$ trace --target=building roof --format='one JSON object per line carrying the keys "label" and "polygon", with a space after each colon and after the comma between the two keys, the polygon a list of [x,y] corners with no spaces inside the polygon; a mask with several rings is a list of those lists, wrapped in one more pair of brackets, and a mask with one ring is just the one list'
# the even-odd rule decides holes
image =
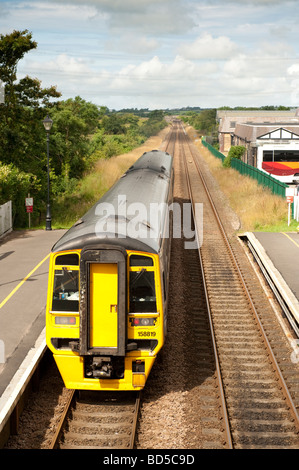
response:
{"label": "building roof", "polygon": [[299,135],[299,121],[298,124],[276,123],[271,125],[264,123],[256,123],[258,124],[249,123],[237,124],[234,132],[235,136],[239,137],[243,140],[247,140],[249,142],[253,142],[265,135],[273,132],[280,129],[283,129],[297,136]]}
{"label": "building roof", "polygon": [[219,122],[219,126],[218,131],[221,133],[229,133],[234,132],[237,124],[248,123],[258,124],[262,122],[265,124],[272,124],[284,122],[285,123],[290,123],[299,124],[299,114],[298,110],[294,109],[289,111],[267,111],[263,110],[249,111],[243,110],[239,111],[235,110],[217,110],[217,119]]}

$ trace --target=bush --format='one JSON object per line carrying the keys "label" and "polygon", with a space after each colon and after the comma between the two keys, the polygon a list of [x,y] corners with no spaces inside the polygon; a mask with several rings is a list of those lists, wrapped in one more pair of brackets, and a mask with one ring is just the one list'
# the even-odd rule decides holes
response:
{"label": "bush", "polygon": [[[0,161],[0,204],[4,204],[10,200],[12,201],[12,208],[13,224],[22,227],[26,225],[27,217],[25,206],[25,199],[28,195],[29,191],[32,198],[40,191],[40,185],[36,176],[21,171],[12,164],[3,165]],[[40,210],[37,198],[34,203],[35,212]]]}
{"label": "bush", "polygon": [[247,149],[243,146],[232,146],[229,151],[228,156],[224,159],[223,164],[223,166],[227,168],[231,167],[231,159],[234,158],[239,159],[239,161],[244,154],[246,150]]}

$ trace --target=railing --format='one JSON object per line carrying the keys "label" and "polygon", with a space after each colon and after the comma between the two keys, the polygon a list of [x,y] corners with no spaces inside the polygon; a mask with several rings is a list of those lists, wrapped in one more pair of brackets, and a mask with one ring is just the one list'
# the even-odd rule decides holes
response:
{"label": "railing", "polygon": [[206,147],[207,147],[210,152],[216,157],[221,159],[223,161],[225,159],[225,155],[224,155],[216,149],[210,144],[207,141],[206,143],[205,137],[202,137],[202,144]]}
{"label": "railing", "polygon": [[[231,161],[231,167],[238,171],[240,173],[248,176],[252,178],[257,180],[257,182],[265,187],[267,187],[275,194],[280,196],[285,197],[285,191],[288,185],[279,181],[270,175],[252,166],[245,163],[238,159],[232,158]],[[212,154],[223,161],[225,157],[224,155],[209,144],[202,137],[202,142],[204,146],[208,148]]]}
{"label": "railing", "polygon": [[12,203],[13,202],[9,201],[8,202],[2,205],[0,205],[0,237],[4,235],[12,230]]}

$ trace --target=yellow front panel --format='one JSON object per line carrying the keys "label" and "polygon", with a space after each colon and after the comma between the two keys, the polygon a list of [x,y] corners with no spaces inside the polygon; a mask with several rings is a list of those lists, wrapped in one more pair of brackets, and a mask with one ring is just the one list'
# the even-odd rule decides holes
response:
{"label": "yellow front panel", "polygon": [[117,334],[118,326],[118,269],[117,264],[106,264],[96,263],[90,265],[90,347],[96,347],[101,348],[105,347],[109,348],[117,347],[118,333]]}

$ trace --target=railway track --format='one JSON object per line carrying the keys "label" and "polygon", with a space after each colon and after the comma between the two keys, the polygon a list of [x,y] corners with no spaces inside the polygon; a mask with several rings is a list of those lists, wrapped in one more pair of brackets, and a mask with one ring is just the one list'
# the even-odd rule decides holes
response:
{"label": "railway track", "polygon": [[[204,238],[199,257],[197,250],[182,250],[184,239],[174,239],[172,243],[176,259],[180,255],[183,269],[184,292],[172,293],[177,310],[181,309],[186,332],[183,339],[175,335],[178,318],[172,318],[173,324],[168,334],[171,345],[179,341],[183,343],[176,359],[171,351],[167,360],[168,367],[158,368],[151,373],[152,389],[143,393],[155,393],[154,400],[158,402],[160,393],[156,389],[156,376],[162,374],[165,383],[172,369],[176,369],[177,390],[183,390],[184,419],[187,423],[188,431],[184,438],[187,448],[299,448],[298,428],[299,386],[298,364],[293,364],[290,359],[292,351],[274,315],[270,305],[239,241],[224,224],[225,232],[229,234],[224,237],[206,190],[201,182],[197,166],[198,156],[177,123],[165,145],[168,152],[175,155],[177,160],[189,176],[189,185],[194,201],[204,203]],[[70,390],[68,402],[55,435],[51,443],[51,448],[67,448],[129,449],[134,447],[140,397],[136,394],[86,393],[74,393]],[[157,429],[156,416],[149,418],[150,430]],[[183,195],[177,200],[182,204],[192,197]],[[170,391],[175,387],[172,377],[168,384]],[[188,406],[184,401],[188,392]],[[166,395],[164,386],[161,396]]]}
{"label": "railway track", "polygon": [[[183,228],[181,238],[172,240],[173,248],[175,255],[171,262],[173,271],[175,271],[176,258],[182,256],[183,272],[181,280],[185,296],[180,307],[184,312],[185,322],[185,328],[187,336],[185,342],[185,368],[187,376],[185,383],[185,388],[193,391],[188,393],[188,402],[186,416],[190,429],[194,430],[193,435],[188,436],[189,448],[215,449],[224,448],[232,448],[231,439],[226,410],[220,371],[209,311],[209,306],[206,299],[207,293],[200,259],[197,249],[185,249],[185,242],[190,243],[185,239]],[[181,213],[183,213],[183,204],[190,201],[190,183],[187,178],[187,165],[184,154],[184,145],[182,139],[183,132],[180,125],[176,123],[173,130],[173,134],[169,142],[169,146],[166,151],[173,152],[176,163],[176,179],[182,180],[176,184],[182,189],[177,189],[178,196],[175,202],[181,204]],[[190,230],[195,231],[194,223]],[[168,335],[172,336],[173,332],[169,331]],[[176,303],[180,304],[180,300],[176,299]],[[170,308],[169,316],[173,315]],[[174,295],[170,291],[170,296]]]}
{"label": "railway track", "polygon": [[[204,239],[199,251],[205,283],[209,309],[211,317],[212,335],[215,339],[216,358],[221,376],[220,391],[223,383],[223,415],[227,416],[226,427],[226,435],[232,437],[228,447],[239,448],[299,448],[298,425],[298,368],[289,360],[291,352],[282,332],[276,324],[273,312],[249,264],[239,243],[234,236],[228,237],[220,220],[199,166],[196,153],[192,147],[188,138],[182,133],[181,151],[184,156],[189,183],[190,199],[204,204]],[[277,363],[284,360],[284,375]],[[275,354],[272,348],[275,343]]]}
{"label": "railway track", "polygon": [[63,449],[133,449],[134,447],[137,422],[140,403],[140,393],[136,392],[125,392],[121,393],[113,392],[77,392],[70,390],[64,413],[63,413],[59,424],[53,437],[50,448],[54,449],[58,448]]}

